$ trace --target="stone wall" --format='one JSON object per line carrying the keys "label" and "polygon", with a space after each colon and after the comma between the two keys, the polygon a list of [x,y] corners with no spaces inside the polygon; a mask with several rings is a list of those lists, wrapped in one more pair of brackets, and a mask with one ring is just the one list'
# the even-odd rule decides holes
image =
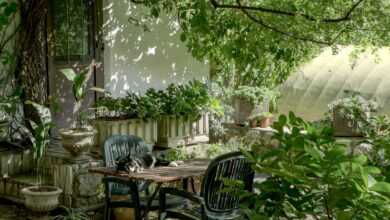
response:
{"label": "stone wall", "polygon": [[61,147],[55,147],[50,149],[49,149],[46,157],[44,161],[52,180],[53,185],[61,188],[63,192],[60,198],[60,203],[68,207],[81,208],[89,208],[101,205],[103,201],[99,193],[103,193],[101,183],[102,175],[93,174],[88,172],[88,169],[92,167],[103,166],[103,161],[87,157],[76,159],[71,156]]}

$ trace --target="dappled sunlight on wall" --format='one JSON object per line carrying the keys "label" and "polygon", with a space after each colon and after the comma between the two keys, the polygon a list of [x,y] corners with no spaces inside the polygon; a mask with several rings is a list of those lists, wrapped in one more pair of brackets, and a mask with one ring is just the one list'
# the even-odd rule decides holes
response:
{"label": "dappled sunlight on wall", "polygon": [[[179,36],[180,34],[179,26],[174,17],[162,16],[158,19],[152,20],[148,20],[142,17],[146,10],[139,5],[135,5],[126,0],[106,0],[104,8],[104,27],[105,45],[104,58],[105,88],[115,96],[121,96],[125,95],[127,91],[140,92],[144,92],[147,88],[152,87],[160,89],[165,87],[170,83],[184,83],[193,78],[204,80],[208,78],[209,67],[207,63],[202,63],[195,60],[188,52],[184,44],[180,42]],[[143,27],[145,23],[147,27]]]}
{"label": "dappled sunlight on wall", "polygon": [[380,112],[390,114],[390,51],[387,47],[378,51],[379,61],[375,55],[368,53],[361,54],[357,60],[351,59],[350,54],[353,48],[345,48],[336,55],[333,55],[331,50],[327,49],[316,58],[303,66],[298,72],[290,77],[285,84],[281,86],[282,96],[280,103],[280,107],[281,113],[286,113],[291,110],[308,120],[315,120],[320,119],[328,108],[327,105],[335,99],[343,94],[343,90],[353,90],[361,92],[365,98],[375,98],[382,107]]}

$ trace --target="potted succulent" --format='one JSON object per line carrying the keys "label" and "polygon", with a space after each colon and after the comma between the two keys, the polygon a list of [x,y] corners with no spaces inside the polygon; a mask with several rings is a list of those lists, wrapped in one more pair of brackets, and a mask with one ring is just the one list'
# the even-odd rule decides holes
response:
{"label": "potted succulent", "polygon": [[43,157],[45,153],[45,150],[50,141],[50,137],[49,132],[53,125],[52,124],[51,114],[49,109],[43,106],[33,102],[26,102],[26,104],[32,105],[37,112],[39,117],[39,121],[37,122],[29,121],[33,131],[30,135],[30,139],[33,147],[33,153],[36,169],[36,176],[38,185],[34,186],[26,187],[21,190],[22,195],[24,195],[25,199],[25,206],[31,210],[38,213],[45,215],[45,213],[52,210],[57,207],[59,203],[58,198],[62,191],[60,188],[53,186],[42,186],[42,181],[41,162]]}
{"label": "potted succulent", "polygon": [[81,107],[88,90],[92,90],[102,92],[102,90],[94,87],[87,90],[87,85],[88,81],[91,77],[95,67],[94,60],[88,67],[77,72],[70,68],[60,70],[66,78],[72,83],[72,90],[75,101],[74,110],[73,108],[74,116],[74,125],[70,128],[62,129],[58,130],[62,138],[62,143],[64,148],[75,157],[81,156],[85,154],[93,144],[94,140],[94,137],[97,132],[93,127],[87,124],[87,113],[81,110]]}
{"label": "potted succulent", "polygon": [[362,136],[362,130],[366,126],[368,126],[371,115],[374,112],[378,109],[378,104],[374,101],[365,99],[360,93],[353,91],[347,90],[343,92],[345,93],[345,97],[336,100],[329,105],[329,111],[330,119],[332,122],[333,127],[335,136],[353,137],[357,137]]}

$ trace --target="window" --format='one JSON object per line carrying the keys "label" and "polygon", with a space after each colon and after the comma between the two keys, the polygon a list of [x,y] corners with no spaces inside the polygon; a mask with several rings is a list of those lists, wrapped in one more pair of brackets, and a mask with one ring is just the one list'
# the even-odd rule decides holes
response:
{"label": "window", "polygon": [[52,0],[51,7],[52,11],[54,42],[54,55],[56,61],[63,61],[68,63],[74,61],[82,61],[88,59],[91,54],[91,43],[89,34],[90,30],[88,6],[89,0]]}

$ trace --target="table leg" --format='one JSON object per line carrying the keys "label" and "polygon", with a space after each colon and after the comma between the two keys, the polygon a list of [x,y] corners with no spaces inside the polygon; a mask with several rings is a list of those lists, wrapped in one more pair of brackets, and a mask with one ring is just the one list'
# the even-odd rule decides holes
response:
{"label": "table leg", "polygon": [[182,186],[184,191],[188,191],[188,178],[184,178],[182,181]]}
{"label": "table leg", "polygon": [[194,178],[191,178],[190,180],[192,191],[193,193],[197,194],[195,187],[195,183],[193,182],[195,182]]}
{"label": "table leg", "polygon": [[149,211],[153,201],[157,195],[160,189],[162,184],[160,183],[158,183],[156,188],[150,198],[148,199],[147,204],[144,211],[142,215],[142,219],[146,219],[145,218],[147,215]]}

